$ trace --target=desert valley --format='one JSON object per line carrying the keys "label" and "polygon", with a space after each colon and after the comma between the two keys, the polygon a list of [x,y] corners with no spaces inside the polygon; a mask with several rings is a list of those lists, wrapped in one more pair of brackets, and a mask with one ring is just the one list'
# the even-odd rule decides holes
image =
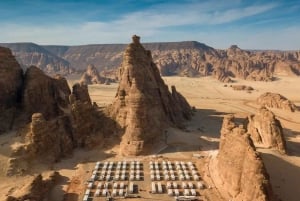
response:
{"label": "desert valley", "polygon": [[194,41],[167,43],[142,43],[139,36],[134,35],[129,45],[46,46],[26,43],[0,43],[0,138],[0,200],[13,201],[29,201],[125,200],[151,200],[258,201],[298,201],[300,196],[300,96],[299,92],[300,58],[300,51],[259,51],[243,50],[234,45],[225,50],[216,49]]}

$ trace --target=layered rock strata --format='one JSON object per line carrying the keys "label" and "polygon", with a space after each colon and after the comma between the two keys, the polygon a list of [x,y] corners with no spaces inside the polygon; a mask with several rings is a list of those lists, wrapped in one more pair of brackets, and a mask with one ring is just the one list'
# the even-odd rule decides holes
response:
{"label": "layered rock strata", "polygon": [[276,93],[267,92],[258,97],[257,100],[256,100],[259,105],[271,108],[276,108],[286,110],[293,112],[298,110],[297,106],[292,102],[285,97],[280,94]]}
{"label": "layered rock strata", "polygon": [[261,107],[255,115],[250,115],[248,118],[247,132],[250,134],[251,138],[256,145],[258,145],[262,146],[279,150],[282,153],[286,153],[286,143],[284,137],[283,130],[280,122],[271,111],[264,107]]}
{"label": "layered rock strata", "polygon": [[169,123],[180,126],[185,119],[189,119],[191,115],[191,109],[189,105],[182,95],[179,94],[173,86],[172,89],[172,93],[169,92],[168,87],[161,78],[157,67],[152,60],[151,52],[147,50],[140,44],[138,36],[133,36],[133,42],[129,44],[124,53],[123,61],[119,71],[120,84],[114,101],[109,110],[111,115],[120,125],[124,129],[124,133],[121,144],[121,152],[125,155],[137,155],[143,153],[148,145],[154,144],[157,137],[163,134],[163,131]]}
{"label": "layered rock strata", "polygon": [[215,170],[217,173],[220,187],[226,191],[226,199],[237,201],[243,200],[244,201],[251,201],[255,200],[260,201],[269,201],[274,199],[269,178],[261,158],[256,150],[250,137],[242,127],[235,125],[233,115],[228,117],[224,117],[221,133],[221,137],[219,149],[219,152],[215,160],[216,164]]}

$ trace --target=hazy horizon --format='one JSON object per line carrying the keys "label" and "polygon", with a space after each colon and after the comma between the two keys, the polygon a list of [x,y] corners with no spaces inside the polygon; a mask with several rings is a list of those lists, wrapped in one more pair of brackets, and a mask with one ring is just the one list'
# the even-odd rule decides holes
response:
{"label": "hazy horizon", "polygon": [[225,49],[234,43],[243,49],[264,50],[300,50],[300,5],[298,0],[285,1],[281,0],[273,1],[251,1],[239,0],[221,1],[215,0],[207,1],[186,0],[178,1],[146,0],[140,1],[126,0],[116,3],[106,0],[99,1],[85,0],[61,0],[36,0],[28,1],[17,0],[0,2],[0,24],[2,32],[0,39],[0,43],[30,42],[42,45],[65,45],[69,46],[93,44],[125,44],[129,42],[132,34],[141,35],[143,43],[154,42],[168,42],[197,41],[218,49]]}

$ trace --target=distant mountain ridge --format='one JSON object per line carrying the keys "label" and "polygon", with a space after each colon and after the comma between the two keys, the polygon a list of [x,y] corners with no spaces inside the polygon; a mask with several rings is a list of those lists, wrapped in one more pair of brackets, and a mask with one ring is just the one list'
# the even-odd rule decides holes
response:
{"label": "distant mountain ridge", "polygon": [[[145,48],[151,50],[153,59],[164,76],[172,75],[191,76],[204,76],[213,75],[219,80],[225,82],[230,82],[235,77],[250,80],[271,81],[274,75],[289,75],[296,76],[300,75],[300,51],[256,50],[243,50],[234,45],[225,50],[215,49],[202,43],[195,41],[185,41],[182,42],[143,43]],[[116,69],[120,66],[126,44],[98,44],[75,46],[46,45],[42,46],[32,43],[0,43],[0,46],[9,47],[23,67],[33,65],[37,66],[50,74],[58,73],[63,74],[68,74],[77,71],[84,71],[89,64],[95,65],[99,72],[107,71],[112,72],[112,69]]]}

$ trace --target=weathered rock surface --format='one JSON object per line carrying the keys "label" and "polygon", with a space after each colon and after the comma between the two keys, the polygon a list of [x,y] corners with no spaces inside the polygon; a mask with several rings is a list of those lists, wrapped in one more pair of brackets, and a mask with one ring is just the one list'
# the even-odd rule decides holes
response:
{"label": "weathered rock surface", "polygon": [[45,201],[49,200],[48,197],[49,193],[56,184],[58,183],[61,178],[61,176],[58,172],[54,172],[49,178],[45,179],[43,179],[42,175],[38,175],[29,183],[25,186],[20,189],[21,195],[12,195],[7,197],[6,201]]}
{"label": "weathered rock surface", "polygon": [[[72,95],[75,99],[75,100],[83,102],[83,103],[86,102],[89,104],[91,104],[91,100],[88,92],[88,86],[82,83],[75,83],[72,87]],[[72,98],[70,97],[70,99],[74,99]]]}
{"label": "weathered rock surface", "polygon": [[271,108],[276,108],[286,110],[293,112],[298,110],[297,106],[285,97],[281,95],[276,93],[266,92],[259,97],[257,98],[257,102],[259,105]]}
{"label": "weathered rock surface", "polygon": [[238,91],[249,91],[247,92],[254,90],[251,86],[241,85],[231,85],[232,89]]}
{"label": "weathered rock surface", "polygon": [[13,122],[15,118],[17,108],[20,101],[21,89],[22,84],[23,80],[23,73],[21,68],[9,49],[7,48],[0,47],[0,134],[12,128]]}
{"label": "weathered rock surface", "polygon": [[248,118],[247,132],[250,134],[251,138],[256,145],[261,145],[269,148],[273,148],[278,150],[282,153],[286,153],[286,144],[281,124],[280,122],[271,111],[264,107],[261,107],[255,115],[250,115]]}
{"label": "weathered rock surface", "polygon": [[246,134],[244,129],[235,125],[233,115],[228,117],[224,117],[221,133],[221,137],[219,149],[219,152],[216,158],[216,170],[218,174],[218,179],[220,179],[222,187],[227,193],[226,197],[230,200],[239,201],[241,200],[246,201],[251,201],[255,200],[260,201],[269,201],[274,199],[273,196],[270,182],[262,160],[256,151],[252,141],[248,134]]}
{"label": "weathered rock surface", "polygon": [[70,92],[67,82],[64,78],[57,77],[57,79],[49,77],[50,76],[45,75],[43,71],[36,67],[32,66],[27,69],[25,75],[24,82],[24,86],[22,104],[25,111],[27,115],[27,118],[31,118],[32,113],[42,113],[44,117],[48,120],[57,116],[63,114],[62,108],[66,108],[68,104]]}
{"label": "weathered rock surface", "polygon": [[165,129],[169,122],[180,126],[184,120],[190,118],[191,114],[191,109],[189,105],[182,95],[179,94],[173,86],[172,89],[172,94],[169,92],[168,87],[161,78],[157,66],[152,62],[151,52],[147,50],[140,44],[138,36],[133,36],[133,42],[129,44],[125,51],[123,61],[119,71],[120,84],[114,101],[111,107],[109,108],[111,116],[116,120],[125,131],[121,143],[121,153],[125,155],[137,155],[143,153],[148,145],[155,142],[156,138],[163,134],[164,127]]}
{"label": "weathered rock surface", "polygon": [[90,64],[91,65],[88,65],[86,72],[84,72],[80,80],[80,83],[83,83],[87,85],[92,84],[103,84],[105,81],[105,79],[100,77],[99,73],[95,66]]}
{"label": "weathered rock surface", "polygon": [[64,75],[70,74],[70,73],[74,72],[74,70],[71,66],[69,62],[58,55],[57,56],[58,53],[53,54],[55,53],[50,52],[43,47],[39,45],[32,43],[1,43],[0,46],[10,48],[18,61],[24,69],[24,70],[31,66],[36,66],[41,69],[48,74],[53,74],[53,75],[57,73]]}
{"label": "weathered rock surface", "polygon": [[27,135],[27,140],[28,138],[29,143],[26,148],[32,158],[43,158],[44,161],[55,162],[64,157],[70,155],[73,151],[74,146],[72,133],[71,126],[70,122],[67,116],[61,116],[51,121],[46,121],[41,113],[35,113],[32,115],[32,119],[30,131]]}

